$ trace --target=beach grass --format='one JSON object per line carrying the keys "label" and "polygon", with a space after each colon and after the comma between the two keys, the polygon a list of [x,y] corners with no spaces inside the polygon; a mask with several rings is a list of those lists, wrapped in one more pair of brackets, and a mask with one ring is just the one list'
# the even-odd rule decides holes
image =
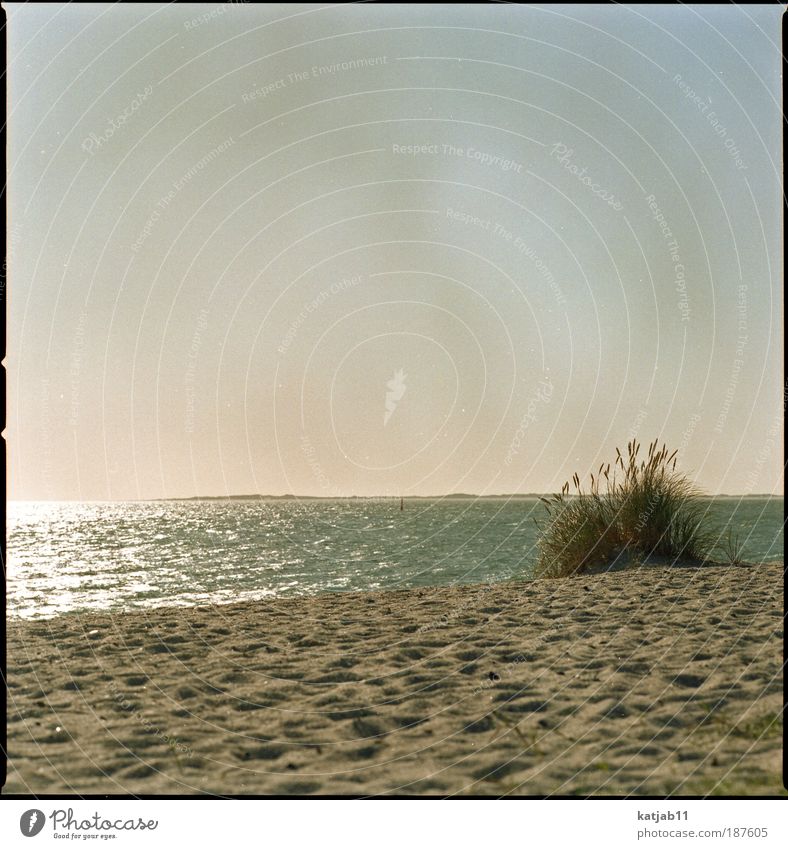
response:
{"label": "beach grass", "polygon": [[712,535],[702,527],[705,510],[701,492],[690,479],[676,470],[676,450],[669,453],[665,443],[660,448],[657,439],[650,444],[645,459],[640,459],[640,444],[633,439],[627,445],[626,456],[617,447],[615,462],[601,465],[586,490],[577,474],[561,488],[561,492],[542,499],[548,513],[539,542],[539,554],[535,572],[537,577],[564,577],[585,572],[595,566],[610,564],[624,554],[640,559],[656,556],[693,561],[704,560],[712,548]]}
{"label": "beach grass", "polygon": [[716,546],[716,549],[721,552],[726,562],[732,565],[741,565],[744,563],[743,554],[743,544],[739,534],[728,528],[727,533]]}

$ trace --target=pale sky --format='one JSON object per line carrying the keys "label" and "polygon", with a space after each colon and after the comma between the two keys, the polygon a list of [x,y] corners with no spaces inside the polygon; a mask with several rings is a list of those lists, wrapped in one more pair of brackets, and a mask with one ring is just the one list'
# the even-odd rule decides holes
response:
{"label": "pale sky", "polygon": [[247,493],[339,495],[541,492],[555,490],[575,471],[586,475],[635,435],[644,445],[656,436],[681,451],[679,465],[710,493],[782,493],[782,211],[780,6],[715,6],[99,5],[63,4],[3,4],[9,15],[9,162],[8,459],[11,499],[113,500]]}

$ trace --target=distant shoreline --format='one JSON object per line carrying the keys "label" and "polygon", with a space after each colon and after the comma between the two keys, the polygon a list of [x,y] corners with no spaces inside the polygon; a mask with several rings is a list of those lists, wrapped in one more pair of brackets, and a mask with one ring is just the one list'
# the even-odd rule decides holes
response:
{"label": "distant shoreline", "polygon": [[[7,499],[7,504],[57,503],[104,503],[108,504],[137,503],[223,501],[237,502],[248,501],[322,501],[329,502],[336,501],[399,502],[401,497],[405,502],[454,500],[459,501],[537,500],[541,498],[548,498],[555,493],[526,493],[483,495],[457,493],[445,495],[412,496],[359,496],[355,495],[339,496],[296,495],[289,494],[279,495],[257,495],[251,494],[208,496],[182,496],[163,498],[117,499],[111,500],[91,499]],[[724,493],[713,495],[702,494],[700,499],[713,500],[780,500],[784,499],[784,494],[753,494],[741,495]]]}
{"label": "distant shoreline", "polygon": [[[533,500],[550,497],[553,493],[527,493],[482,495],[456,493],[445,495],[411,496],[358,496],[354,495],[338,496],[294,495],[290,494],[280,495],[257,495],[197,496],[177,497],[150,499],[150,501],[298,501],[304,500],[313,501],[384,501],[398,502],[401,498],[405,501],[470,500]],[[782,494],[750,494],[746,495],[726,494],[717,495],[701,495],[701,498],[716,499],[756,500],[785,498]]]}

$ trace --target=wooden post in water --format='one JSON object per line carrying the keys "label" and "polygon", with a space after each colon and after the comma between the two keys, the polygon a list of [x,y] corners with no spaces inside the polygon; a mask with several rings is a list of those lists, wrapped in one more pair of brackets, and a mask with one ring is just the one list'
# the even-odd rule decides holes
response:
{"label": "wooden post in water", "polygon": [[403,511],[404,507],[404,500],[401,496],[400,503],[400,510]]}

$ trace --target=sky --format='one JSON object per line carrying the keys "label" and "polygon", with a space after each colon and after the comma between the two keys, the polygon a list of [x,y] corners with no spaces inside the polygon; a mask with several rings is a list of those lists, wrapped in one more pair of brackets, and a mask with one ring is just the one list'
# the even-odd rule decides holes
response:
{"label": "sky", "polygon": [[679,467],[709,493],[782,493],[783,386],[780,6],[703,6],[157,5],[7,4],[9,53],[8,426],[9,498],[23,500],[128,500],[250,493],[346,496],[550,492],[577,471],[583,478],[632,440],[658,439],[679,450]]}

